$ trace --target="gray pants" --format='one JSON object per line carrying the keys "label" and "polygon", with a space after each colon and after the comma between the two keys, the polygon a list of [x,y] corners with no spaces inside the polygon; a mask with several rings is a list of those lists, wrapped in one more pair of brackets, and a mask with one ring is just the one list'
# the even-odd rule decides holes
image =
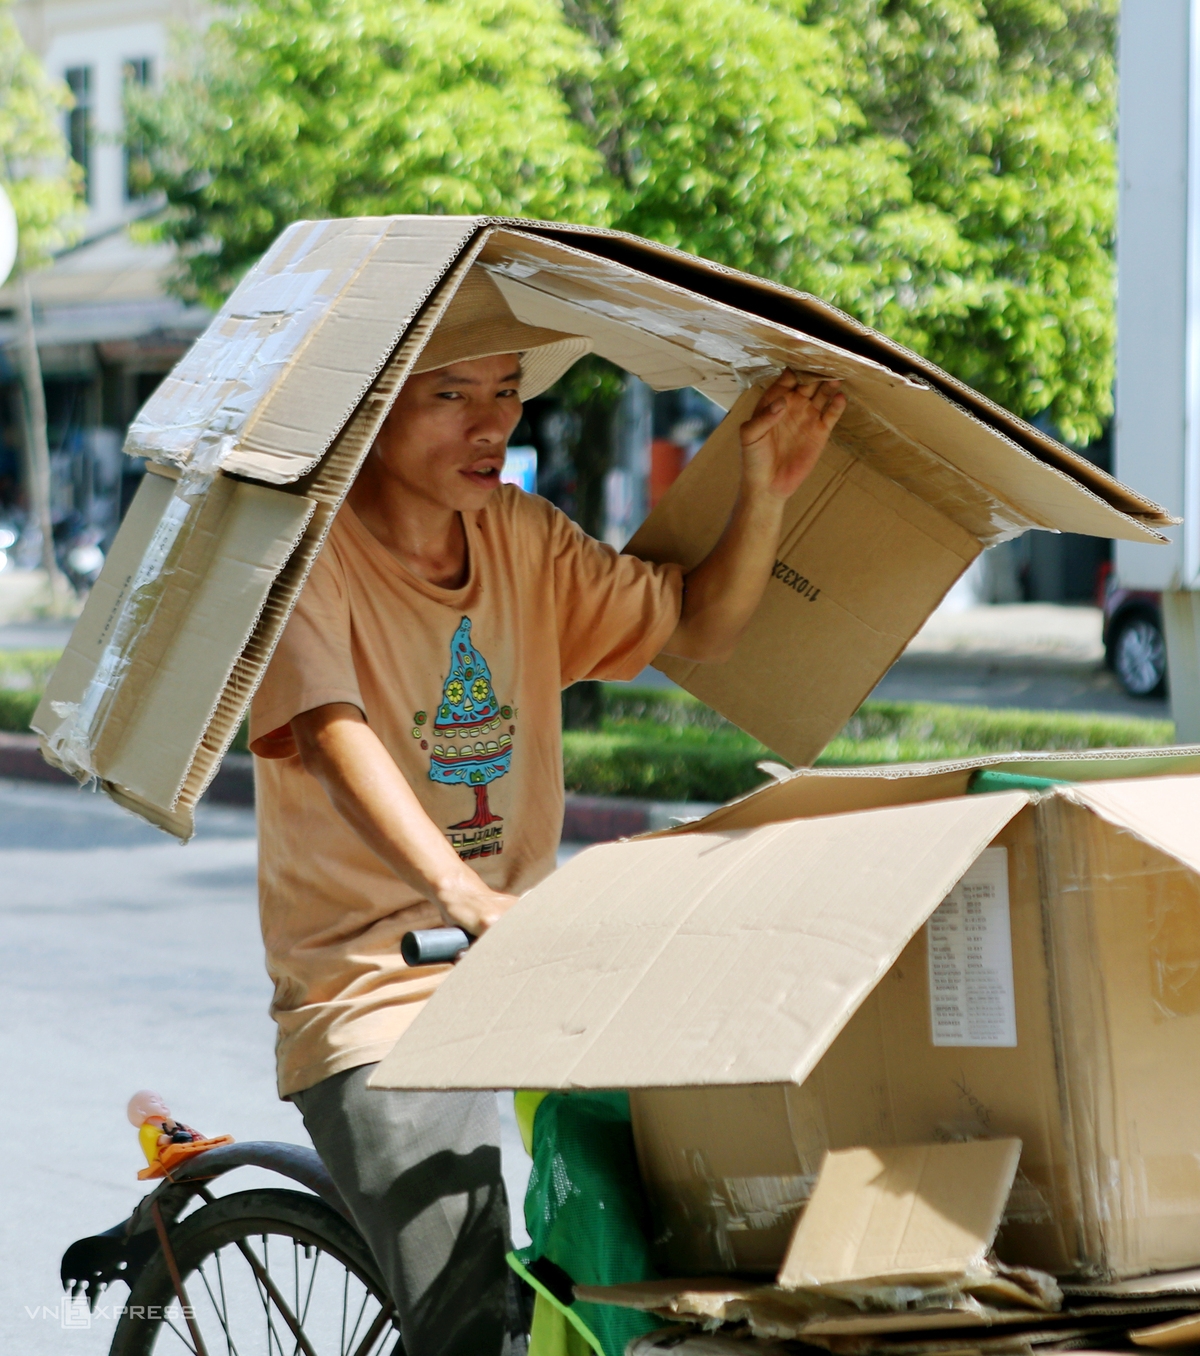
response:
{"label": "gray pants", "polygon": [[498,1356],[507,1349],[509,1272],[504,1257],[510,1244],[508,1204],[501,1174],[499,1117],[494,1093],[369,1090],[365,1085],[374,1064],[342,1072],[292,1096],[314,1144],[369,1245],[397,1306],[407,1356]]}

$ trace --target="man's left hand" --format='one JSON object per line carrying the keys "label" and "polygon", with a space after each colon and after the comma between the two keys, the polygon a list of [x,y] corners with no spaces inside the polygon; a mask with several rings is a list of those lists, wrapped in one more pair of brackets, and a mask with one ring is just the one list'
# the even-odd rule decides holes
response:
{"label": "man's left hand", "polygon": [[761,490],[785,500],[796,491],[814,467],[847,403],[838,381],[814,379],[803,380],[787,368],[761,398],[751,419],[741,426],[744,484],[750,491]]}

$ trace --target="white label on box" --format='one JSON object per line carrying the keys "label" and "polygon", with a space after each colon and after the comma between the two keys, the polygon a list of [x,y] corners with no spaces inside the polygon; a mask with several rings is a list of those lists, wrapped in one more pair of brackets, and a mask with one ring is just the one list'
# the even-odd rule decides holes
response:
{"label": "white label on box", "polygon": [[926,926],[928,958],[932,1043],[939,1047],[1013,1047],[1017,1046],[1006,848],[989,848],[984,851],[931,917]]}

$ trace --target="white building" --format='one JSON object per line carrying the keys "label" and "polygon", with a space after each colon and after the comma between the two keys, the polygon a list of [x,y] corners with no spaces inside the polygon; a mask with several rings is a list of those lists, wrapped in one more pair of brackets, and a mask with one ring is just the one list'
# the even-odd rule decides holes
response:
{"label": "white building", "polygon": [[1129,588],[1162,591],[1174,715],[1179,739],[1200,742],[1200,0],[1123,0],[1120,45],[1120,204],[1118,230],[1118,346],[1115,442],[1117,475],[1184,519],[1168,548],[1119,542],[1116,560],[1118,578]]}
{"label": "white building", "polygon": [[[169,296],[163,284],[173,262],[171,249],[134,244],[127,225],[154,208],[131,181],[127,153],[122,141],[122,95],[125,82],[158,83],[168,60],[173,28],[201,25],[205,7],[190,0],[17,0],[13,13],[27,45],[42,60],[49,75],[66,83],[75,95],[75,107],[63,115],[65,132],[87,182],[87,214],[82,239],[32,280],[38,338],[46,386],[57,514],[88,508],[98,484],[105,498],[120,494],[119,443],[132,416],[206,323],[209,314]],[[21,436],[13,385],[15,374],[3,354],[13,335],[11,295],[0,290],[0,513],[13,491],[13,466]]]}

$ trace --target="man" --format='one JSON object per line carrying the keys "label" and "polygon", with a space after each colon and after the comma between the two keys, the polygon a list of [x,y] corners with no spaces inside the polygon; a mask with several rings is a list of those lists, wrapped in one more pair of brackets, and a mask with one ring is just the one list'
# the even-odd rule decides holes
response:
{"label": "man", "polygon": [[397,949],[405,931],[446,923],[482,934],[554,867],[563,811],[560,691],[579,678],[630,679],[660,651],[696,661],[725,660],[758,605],[774,560],[785,502],[811,470],[846,402],[834,383],[806,382],[785,371],[742,429],[742,489],[721,540],[691,572],[621,556],[587,537],[547,502],[498,483],[508,441],[525,399],[547,388],[587,347],[587,340],[519,324],[486,272],[476,266],[468,275],[400,395],[329,535],[252,707],[259,807],[261,920],[275,995],[280,1093],[298,1104],[314,1143],[350,1206],[396,1301],[408,1356],[492,1356],[505,1342],[507,1207],[500,1172],[498,1119],[492,1094],[368,1091],[366,1078],[422,1007],[449,967],[406,968]]}

